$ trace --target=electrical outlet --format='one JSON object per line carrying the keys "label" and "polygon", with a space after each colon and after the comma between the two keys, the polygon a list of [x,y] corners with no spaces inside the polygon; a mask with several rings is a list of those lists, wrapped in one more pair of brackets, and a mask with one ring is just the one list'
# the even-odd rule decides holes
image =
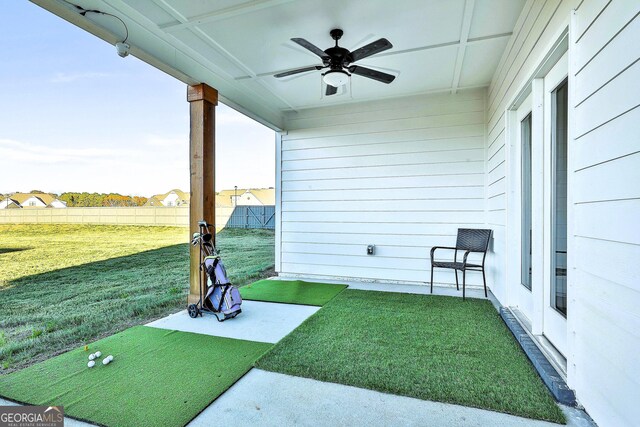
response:
{"label": "electrical outlet", "polygon": [[368,245],[367,248],[367,255],[374,255],[375,251],[375,245]]}

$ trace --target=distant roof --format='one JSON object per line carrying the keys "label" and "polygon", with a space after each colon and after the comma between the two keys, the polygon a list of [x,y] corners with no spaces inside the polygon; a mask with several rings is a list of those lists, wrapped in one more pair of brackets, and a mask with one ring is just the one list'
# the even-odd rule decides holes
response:
{"label": "distant roof", "polygon": [[227,196],[241,195],[248,191],[248,189],[244,189],[238,188],[239,189],[223,190],[222,190],[216,194],[222,197]]}
{"label": "distant roof", "polygon": [[15,201],[21,205],[30,198],[35,197],[41,200],[47,206],[51,204],[56,198],[55,196],[50,194],[44,193],[15,193],[10,196],[11,199]]}
{"label": "distant roof", "polygon": [[162,201],[164,198],[164,196],[161,200],[158,196],[151,196],[147,201],[144,206],[163,206]]}
{"label": "distant roof", "polygon": [[[146,205],[151,205],[148,203],[154,199],[157,201],[161,201],[165,199],[169,194],[174,193],[178,196],[179,199],[184,201],[187,202],[190,200],[190,194],[189,192],[185,192],[179,189],[173,189],[166,193],[154,195],[155,196],[150,197]],[[156,205],[155,202],[154,205]]]}
{"label": "distant roof", "polygon": [[249,190],[253,195],[265,205],[275,205],[275,191],[272,187],[267,189],[255,189]]}
{"label": "distant roof", "polygon": [[17,208],[21,208],[20,204],[15,200],[9,197],[3,198],[5,199],[0,200],[0,206],[4,204],[6,208],[14,207]]}
{"label": "distant roof", "polygon": [[189,201],[190,199],[190,194],[189,192],[185,192],[181,190],[177,189],[174,189],[165,194],[165,197],[169,195],[169,194],[173,192],[174,193],[182,200]]}
{"label": "distant roof", "polygon": [[248,192],[265,205],[275,205],[275,188],[243,189],[239,188],[237,189],[227,189],[219,191],[216,195],[216,206],[225,207],[233,207],[233,196],[237,195],[239,197]]}

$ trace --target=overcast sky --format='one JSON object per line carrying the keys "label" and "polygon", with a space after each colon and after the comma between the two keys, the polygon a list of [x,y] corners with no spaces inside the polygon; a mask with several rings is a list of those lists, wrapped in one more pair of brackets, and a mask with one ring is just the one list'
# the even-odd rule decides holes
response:
{"label": "overcast sky", "polygon": [[[3,12],[0,16],[0,37],[2,44],[0,67],[0,193],[38,189],[47,192],[118,192],[124,194],[149,196],[176,188],[189,190],[189,164],[188,153],[189,115],[185,84],[133,57],[119,58],[114,47],[27,1],[9,1],[3,3]],[[275,151],[275,132],[221,104],[217,109],[216,190],[238,187],[268,187],[274,185]]]}

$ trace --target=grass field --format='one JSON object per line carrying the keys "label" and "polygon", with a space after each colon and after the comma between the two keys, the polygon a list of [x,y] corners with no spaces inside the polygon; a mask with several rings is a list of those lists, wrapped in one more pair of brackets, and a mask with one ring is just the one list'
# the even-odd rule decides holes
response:
{"label": "grass field", "polygon": [[281,341],[256,364],[258,368],[330,382],[377,390],[382,392],[493,410],[526,417],[564,423],[565,418],[515,340],[489,301],[446,297],[352,290],[347,289],[338,295],[304,323]]}
{"label": "grass field", "polygon": [[[26,225],[0,225],[0,372],[4,373],[27,366],[83,344],[184,308],[188,289],[188,233],[185,228],[167,227],[62,225]],[[218,236],[217,243],[232,281],[239,286],[261,277],[274,265],[274,232],[266,230],[223,230]]]}

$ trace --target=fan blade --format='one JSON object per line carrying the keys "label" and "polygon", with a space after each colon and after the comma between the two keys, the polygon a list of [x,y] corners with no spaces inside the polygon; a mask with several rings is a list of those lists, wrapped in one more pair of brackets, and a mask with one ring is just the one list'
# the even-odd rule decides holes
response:
{"label": "fan blade", "polygon": [[351,54],[354,62],[389,49],[394,46],[385,38],[381,38],[352,52]]}
{"label": "fan blade", "polygon": [[379,81],[388,84],[392,82],[395,78],[395,76],[385,73],[360,66],[352,66],[348,68],[351,73],[365,77]]}
{"label": "fan blade", "polygon": [[335,87],[330,85],[327,85],[326,90],[325,96],[335,95],[337,92],[338,88]]}
{"label": "fan blade", "polygon": [[302,38],[292,38],[291,40],[318,56],[324,60],[326,58],[328,61],[328,55],[322,50],[308,41]]}
{"label": "fan blade", "polygon": [[296,74],[306,72],[317,70],[319,70],[323,68],[322,66],[309,66],[311,67],[306,67],[298,69],[288,71],[280,73],[274,75],[274,77],[279,78],[285,77]]}

